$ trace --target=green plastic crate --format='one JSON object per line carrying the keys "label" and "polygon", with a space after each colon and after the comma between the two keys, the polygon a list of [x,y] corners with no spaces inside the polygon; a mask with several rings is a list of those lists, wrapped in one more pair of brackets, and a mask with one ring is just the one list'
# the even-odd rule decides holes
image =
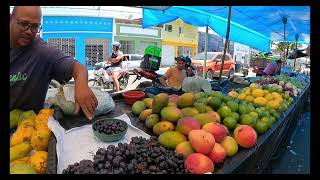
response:
{"label": "green plastic crate", "polygon": [[161,48],[154,46],[149,46],[145,49],[144,54],[144,55],[148,55],[146,54],[156,57],[161,57]]}

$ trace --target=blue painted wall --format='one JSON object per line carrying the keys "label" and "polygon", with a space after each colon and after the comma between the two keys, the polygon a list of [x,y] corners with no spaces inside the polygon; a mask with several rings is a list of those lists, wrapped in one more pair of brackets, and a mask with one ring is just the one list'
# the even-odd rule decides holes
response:
{"label": "blue painted wall", "polygon": [[[46,41],[48,41],[48,38],[75,38],[75,57],[81,64],[86,65],[85,56],[85,43],[87,38],[108,38],[110,43],[109,46],[109,53],[111,53],[112,47],[112,40],[113,22],[112,18],[95,17],[75,16],[43,16],[43,23],[42,38]],[[92,67],[87,67],[88,69],[92,69]]]}

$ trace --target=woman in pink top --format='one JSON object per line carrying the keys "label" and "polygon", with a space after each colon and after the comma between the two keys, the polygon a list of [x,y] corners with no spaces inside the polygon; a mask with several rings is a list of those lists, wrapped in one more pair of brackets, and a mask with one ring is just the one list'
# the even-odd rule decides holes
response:
{"label": "woman in pink top", "polygon": [[268,75],[270,76],[279,75],[281,71],[281,68],[282,60],[280,59],[275,62],[277,63],[270,62],[264,70],[262,74],[267,76]]}

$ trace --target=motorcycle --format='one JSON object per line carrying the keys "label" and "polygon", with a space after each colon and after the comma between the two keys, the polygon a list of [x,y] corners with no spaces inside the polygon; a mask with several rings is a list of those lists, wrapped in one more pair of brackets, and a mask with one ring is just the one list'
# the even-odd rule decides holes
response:
{"label": "motorcycle", "polygon": [[134,69],[131,71],[132,75],[136,75],[136,77],[133,82],[132,84],[138,80],[142,80],[140,79],[145,78],[151,80],[151,82],[149,81],[142,82],[138,85],[137,89],[143,88],[151,86],[158,87],[162,86],[159,79],[162,75],[158,74],[154,71],[150,71],[139,68],[135,69]]}
{"label": "motorcycle", "polygon": [[[154,71],[147,70],[139,68],[138,68],[131,71],[132,75],[136,75],[136,77],[133,83],[137,81],[137,80],[141,80],[141,78],[145,78],[151,80],[151,82],[149,81],[141,82],[138,86],[137,88],[143,88],[151,86],[158,87],[162,87],[162,84],[161,84],[159,79],[162,75],[159,74]],[[185,70],[188,71],[188,68],[191,68],[191,77],[197,74],[196,70],[191,64],[187,64],[186,62],[186,65]]]}
{"label": "motorcycle", "polygon": [[[114,85],[113,83],[112,76],[111,72],[107,71],[106,71],[110,66],[110,64],[106,62],[99,62],[94,65],[94,69],[93,73],[95,78],[89,79],[88,84],[93,87],[98,86],[103,87],[103,89],[114,89]],[[120,90],[124,90],[127,87],[129,79],[129,74],[127,70],[127,68],[121,68],[118,79],[120,87]]]}

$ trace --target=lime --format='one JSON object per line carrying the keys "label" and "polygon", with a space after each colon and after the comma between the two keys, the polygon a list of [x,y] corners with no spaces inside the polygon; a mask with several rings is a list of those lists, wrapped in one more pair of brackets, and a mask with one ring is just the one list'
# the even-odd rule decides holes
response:
{"label": "lime", "polygon": [[275,123],[276,119],[275,117],[271,116],[268,118],[272,120],[272,123]]}
{"label": "lime", "polygon": [[285,104],[281,104],[278,109],[280,112],[285,112],[287,110],[287,106]]}
{"label": "lime", "polygon": [[248,125],[254,128],[256,124],[257,120],[252,116],[249,114],[244,114],[240,116],[240,124],[244,125]]}
{"label": "lime", "polygon": [[277,120],[279,120],[280,116],[277,112],[271,115]]}
{"label": "lime", "polygon": [[238,103],[235,103],[237,102],[230,100],[232,101],[227,101],[227,103],[226,103],[229,108],[230,106],[230,108],[232,112],[236,112],[238,109]]}
{"label": "lime", "polygon": [[221,105],[221,99],[217,97],[213,97],[213,99],[212,97],[208,103],[209,106],[215,110],[219,109],[219,108]]}
{"label": "lime", "polygon": [[291,96],[288,100],[291,105],[294,101],[294,100]]}
{"label": "lime", "polygon": [[269,117],[270,115],[271,114],[267,111],[260,111],[259,113],[258,111],[259,118],[265,117]]}
{"label": "lime", "polygon": [[221,106],[218,111],[217,111],[220,116],[224,118],[230,115],[232,111],[231,110],[228,106]]}
{"label": "lime", "polygon": [[273,123],[272,119],[271,119],[268,117],[263,117],[259,120],[267,124],[268,126],[269,129],[271,127]]}
{"label": "lime", "polygon": [[232,101],[233,101],[233,98],[230,96],[224,96],[222,100],[225,102]]}
{"label": "lime", "polygon": [[224,96],[222,92],[218,91],[213,91],[215,92],[210,93],[210,96],[214,97],[218,97],[218,98],[222,99],[223,97]]}
{"label": "lime", "polygon": [[206,111],[206,105],[205,104],[196,102],[195,104],[194,102],[194,108],[198,110],[200,114],[201,113],[205,113]]}
{"label": "lime", "polygon": [[236,127],[237,121],[237,120],[232,117],[227,117],[223,120],[223,124],[229,129],[227,130],[232,130]]}
{"label": "lime", "polygon": [[247,113],[248,112],[247,109],[246,105],[240,104],[238,108],[238,112],[242,115]]}
{"label": "lime", "polygon": [[247,107],[247,112],[251,112],[255,111],[255,109],[253,105],[251,104],[250,103]]}
{"label": "lime", "polygon": [[256,124],[255,130],[256,130],[258,134],[263,134],[269,129],[268,124],[262,121],[258,120]]}
{"label": "lime", "polygon": [[231,117],[237,120],[238,121],[240,116],[239,115],[237,112],[232,112],[229,117]]}
{"label": "lime", "polygon": [[252,112],[249,113],[253,118],[257,120],[259,117],[257,112],[252,111]]}

